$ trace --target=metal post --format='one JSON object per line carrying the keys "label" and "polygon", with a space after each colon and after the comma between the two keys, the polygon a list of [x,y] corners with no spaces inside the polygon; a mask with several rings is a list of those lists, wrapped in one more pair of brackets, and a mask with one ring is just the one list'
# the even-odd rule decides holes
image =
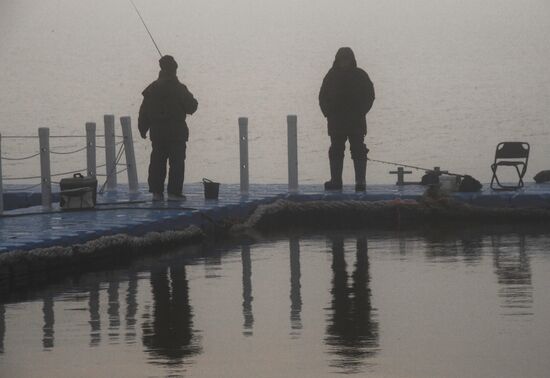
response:
{"label": "metal post", "polygon": [[96,124],[90,122],[85,124],[86,130],[86,140],[87,162],[87,175],[95,177],[96,175]]}
{"label": "metal post", "polygon": [[248,153],[248,118],[244,117],[240,117],[238,120],[239,128],[240,152],[240,188],[241,194],[248,194],[249,190],[249,176]]}
{"label": "metal post", "polygon": [[105,115],[104,118],[105,152],[106,166],[106,172],[107,182],[106,186],[107,190],[116,190],[117,184],[116,150],[115,133],[115,120],[114,115]]}
{"label": "metal post", "polygon": [[49,128],[38,128],[39,139],[40,155],[41,177],[41,183],[42,205],[43,207],[48,209],[51,208],[52,199],[51,186],[51,174],[50,159],[49,132]]}
{"label": "metal post", "polygon": [[407,185],[404,179],[405,176],[403,175],[407,174],[411,174],[413,172],[411,171],[405,171],[403,167],[399,167],[398,166],[397,171],[391,171],[388,173],[393,174],[397,174],[397,180],[396,185],[401,186]]}
{"label": "metal post", "polygon": [[3,210],[3,185],[2,166],[2,157],[1,159],[2,154],[1,152],[2,150],[1,145],[2,141],[1,134],[0,132],[0,214],[2,214]]}
{"label": "metal post", "polygon": [[138,182],[137,169],[134,151],[132,135],[131,124],[131,119],[128,115],[120,118],[122,129],[124,145],[126,162],[128,178],[129,190],[132,193],[138,192]]}
{"label": "metal post", "polygon": [[287,118],[288,149],[288,188],[289,192],[298,192],[298,158],[297,135],[297,115],[288,115]]}

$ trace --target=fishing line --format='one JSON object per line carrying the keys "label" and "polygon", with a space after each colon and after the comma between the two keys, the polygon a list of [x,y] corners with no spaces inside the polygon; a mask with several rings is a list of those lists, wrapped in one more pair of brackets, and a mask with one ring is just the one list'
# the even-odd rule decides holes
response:
{"label": "fishing line", "polygon": [[[423,171],[427,172],[431,172],[434,171],[433,169],[420,167],[418,166],[404,164],[387,161],[382,160],[372,159],[367,157],[368,162],[369,161],[376,162],[389,165],[414,169]],[[453,176],[464,177],[464,175],[454,173],[450,172],[446,172],[445,174]]]}
{"label": "fishing line", "polygon": [[146,24],[141,14],[133,1],[134,0],[129,0],[132,5],[137,13],[146,30],[152,41],[161,58],[163,56],[149,29]]}

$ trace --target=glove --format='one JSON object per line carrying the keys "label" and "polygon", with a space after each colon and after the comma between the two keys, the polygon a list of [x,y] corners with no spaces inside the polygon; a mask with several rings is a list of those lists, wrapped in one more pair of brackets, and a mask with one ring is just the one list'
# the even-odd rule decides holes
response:
{"label": "glove", "polygon": [[147,132],[140,132],[141,137],[144,139],[148,138],[147,137]]}

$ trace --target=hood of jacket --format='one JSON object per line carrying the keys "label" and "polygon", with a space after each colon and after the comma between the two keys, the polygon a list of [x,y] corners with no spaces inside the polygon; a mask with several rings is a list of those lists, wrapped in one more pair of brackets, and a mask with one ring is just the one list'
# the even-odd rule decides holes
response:
{"label": "hood of jacket", "polygon": [[354,53],[351,48],[347,47],[342,47],[337,51],[333,65],[333,68],[337,68],[336,69],[340,68],[340,65],[342,61],[350,61],[351,63],[351,67],[356,68],[357,64],[356,59]]}

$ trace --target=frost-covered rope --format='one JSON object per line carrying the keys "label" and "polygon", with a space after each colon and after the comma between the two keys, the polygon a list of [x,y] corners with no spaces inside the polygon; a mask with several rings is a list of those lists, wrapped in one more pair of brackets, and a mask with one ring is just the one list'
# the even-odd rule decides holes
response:
{"label": "frost-covered rope", "polygon": [[40,152],[27,156],[15,158],[8,157],[2,156],[1,158],[2,160],[11,161],[18,161],[27,160],[36,157],[40,155]]}
{"label": "frost-covered rope", "polygon": [[471,223],[487,223],[548,222],[550,218],[550,209],[520,208],[490,208],[473,206],[456,201],[448,197],[432,198],[427,195],[418,200],[404,200],[398,199],[386,201],[344,200],[322,200],[298,202],[281,199],[269,204],[261,205],[256,209],[246,222],[235,226],[234,231],[253,229],[272,231],[302,227],[331,227],[350,228],[369,225],[376,226],[393,225],[393,226],[422,224],[428,222],[454,222],[459,221]]}
{"label": "frost-covered rope", "polygon": [[87,168],[81,168],[83,169],[69,171],[55,174],[52,174],[51,177],[57,177],[70,174],[79,173],[83,172],[87,170]]}
{"label": "frost-covered rope", "polygon": [[87,149],[87,146],[83,147],[76,150],[70,151],[57,151],[50,149],[50,153],[55,154],[61,155],[65,155],[74,154],[83,151]]}
{"label": "frost-covered rope", "polygon": [[[120,173],[116,171],[117,166],[119,162],[122,157],[124,150],[124,144],[121,144],[115,160],[115,163],[107,173],[105,182],[103,184],[98,192],[99,194],[103,194],[106,186],[110,178],[114,175]],[[126,167],[126,169],[119,171],[122,172],[128,169]]]}
{"label": "frost-covered rope", "polygon": [[[107,147],[104,145],[96,145],[96,149],[97,148],[105,149]],[[121,142],[117,142],[113,145],[116,146],[120,145],[124,143],[124,141],[119,141]]]}
{"label": "frost-covered rope", "polygon": [[28,176],[26,177],[3,177],[3,180],[6,181],[24,180],[39,179],[43,178],[40,176]]}
{"label": "frost-covered rope", "polygon": [[[7,135],[2,135],[2,139],[36,139],[40,137],[37,135],[11,135],[5,136]],[[84,135],[50,135],[49,138],[86,138],[86,136]]]}
{"label": "frost-covered rope", "polygon": [[35,188],[41,186],[41,182],[37,184],[25,187],[17,188],[4,188],[8,190],[5,190],[4,193],[19,192],[25,192]]}

